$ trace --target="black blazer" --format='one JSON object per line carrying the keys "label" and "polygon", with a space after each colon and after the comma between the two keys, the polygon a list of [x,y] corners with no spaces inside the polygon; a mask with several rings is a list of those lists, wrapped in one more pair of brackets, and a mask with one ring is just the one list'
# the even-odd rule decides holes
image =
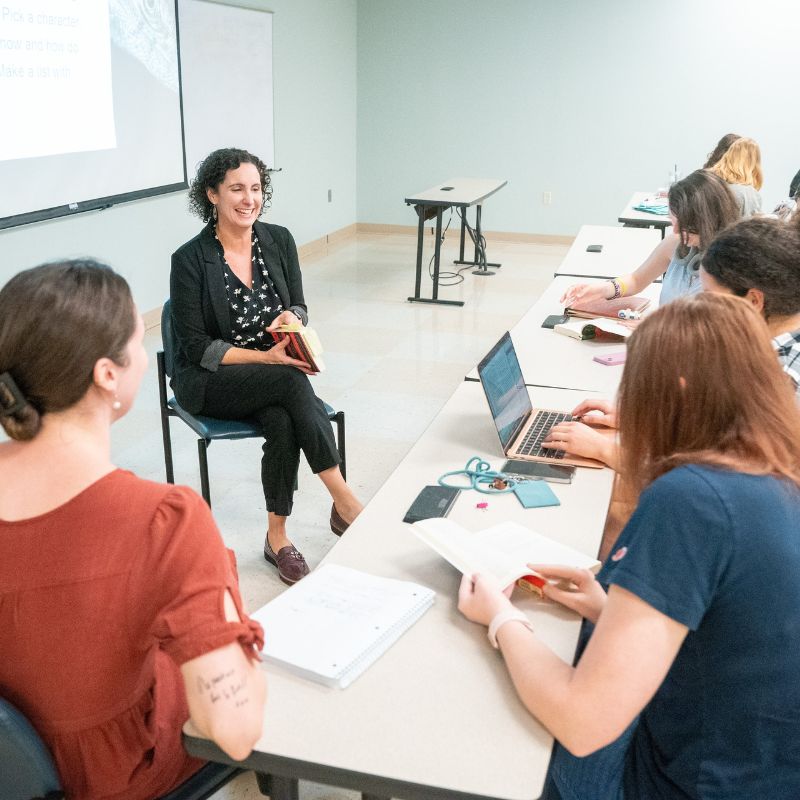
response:
{"label": "black blazer", "polygon": [[[171,261],[170,289],[171,309],[176,344],[171,385],[179,402],[189,413],[199,413],[205,398],[205,387],[210,373],[216,371],[225,352],[232,346],[230,316],[219,246],[214,237],[214,226],[209,224],[196,236],[173,253]],[[284,307],[296,311],[306,322],[307,317],[296,245],[290,231],[280,226],[255,221],[254,227],[271,279]]]}

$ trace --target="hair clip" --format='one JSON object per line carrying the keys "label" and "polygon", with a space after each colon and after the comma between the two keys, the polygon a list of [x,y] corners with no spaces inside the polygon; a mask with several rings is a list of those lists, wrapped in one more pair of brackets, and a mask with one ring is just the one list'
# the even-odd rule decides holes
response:
{"label": "hair clip", "polygon": [[5,372],[0,375],[0,416],[11,416],[16,414],[29,404],[9,372]]}

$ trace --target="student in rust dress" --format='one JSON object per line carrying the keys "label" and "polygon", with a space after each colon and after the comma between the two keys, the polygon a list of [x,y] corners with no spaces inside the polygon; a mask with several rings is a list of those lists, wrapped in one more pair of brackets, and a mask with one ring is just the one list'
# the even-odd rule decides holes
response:
{"label": "student in rust dress", "polygon": [[246,757],[261,732],[265,685],[254,659],[263,634],[242,608],[232,554],[225,548],[206,504],[189,489],[145,481],[111,464],[110,425],[129,410],[148,362],[142,343],[144,328],[124,280],[107,267],[87,261],[45,265],[17,274],[0,292],[0,421],[11,440],[0,444],[0,691],[30,719],[52,752],[67,796],[73,800],[142,800],[167,793],[202,765],[182,751],[179,732],[187,720],[236,759]]}

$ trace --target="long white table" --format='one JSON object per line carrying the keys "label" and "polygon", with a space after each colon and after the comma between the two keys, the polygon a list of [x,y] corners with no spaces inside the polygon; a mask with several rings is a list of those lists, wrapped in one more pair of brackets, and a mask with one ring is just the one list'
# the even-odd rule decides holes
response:
{"label": "long white table", "polygon": [[635,210],[635,206],[655,200],[655,192],[635,192],[627,204],[619,214],[618,221],[624,225],[632,227],[649,227],[659,229],[662,239],[665,235],[666,228],[672,227],[668,215],[661,215]]}
{"label": "long white table", "polygon": [[[583,225],[563,261],[556,271],[555,276],[565,275],[580,278],[595,278],[608,279],[631,272],[642,263],[662,239],[657,230],[650,228],[630,228],[615,226]],[[589,245],[602,245],[602,252],[586,252]]]}
{"label": "long white table", "polygon": [[[510,331],[526,384],[530,386],[554,387],[593,393],[611,397],[615,393],[622,374],[623,366],[605,366],[593,361],[594,356],[618,352],[625,349],[625,343],[600,343],[590,340],[578,340],[541,327],[546,316],[564,313],[560,298],[566,289],[577,281],[571,276],[559,276],[554,280],[537,301]],[[652,284],[640,294],[651,299],[650,312],[656,308],[661,289],[660,285]],[[477,369],[473,369],[466,377],[466,381],[478,381]]]}
{"label": "long white table", "polygon": [[[262,738],[242,765],[289,781],[273,786],[273,800],[295,797],[291,783],[296,777],[357,790],[372,798],[534,800],[542,791],[553,739],[518,701],[500,655],[490,647],[483,628],[466,621],[456,609],[459,574],[415,537],[401,519],[418,492],[444,472],[461,468],[473,454],[487,457],[496,469],[504,460],[480,385],[463,382],[425,433],[325,560],[380,575],[419,582],[437,592],[435,604],[389,651],[346,690],[328,689],[267,665],[269,691]],[[579,469],[571,485],[550,484],[562,503],[558,507],[524,510],[513,494],[487,496],[470,490],[462,493],[448,516],[472,532],[506,520],[516,520],[594,556],[599,548],[614,475],[610,470]],[[580,624],[579,617],[562,608],[524,596],[517,598],[540,636],[565,660],[572,660]],[[530,392],[533,405],[568,410],[583,396],[576,392],[534,388]],[[186,738],[187,750],[200,757],[231,763],[217,747],[205,739]],[[483,511],[475,506],[484,499],[490,505]]]}

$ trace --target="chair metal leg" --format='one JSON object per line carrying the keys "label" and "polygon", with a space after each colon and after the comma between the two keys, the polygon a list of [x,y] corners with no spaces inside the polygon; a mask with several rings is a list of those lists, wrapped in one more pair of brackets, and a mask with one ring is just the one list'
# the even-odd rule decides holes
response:
{"label": "chair metal leg", "polygon": [[161,418],[162,426],[162,434],[164,454],[166,478],[166,483],[174,484],[174,474],[173,461],[169,420],[169,415],[162,412]]}
{"label": "chair metal leg", "polygon": [[210,443],[203,439],[197,440],[201,485],[201,493],[208,506],[211,507],[210,492],[207,456],[207,448]]}
{"label": "chair metal leg", "polygon": [[169,416],[167,402],[165,362],[163,351],[158,351],[157,356],[158,386],[159,390],[160,408],[166,477],[167,483],[174,483],[173,459],[172,454],[171,437],[169,423]]}
{"label": "chair metal leg", "polygon": [[337,428],[337,447],[340,458],[340,470],[345,481],[347,477],[346,470],[346,456],[345,433],[345,415],[343,411],[340,411],[335,414],[334,418]]}
{"label": "chair metal leg", "polygon": [[273,800],[299,800],[298,785],[298,780],[294,778],[256,773],[257,782],[261,793],[268,796]]}

